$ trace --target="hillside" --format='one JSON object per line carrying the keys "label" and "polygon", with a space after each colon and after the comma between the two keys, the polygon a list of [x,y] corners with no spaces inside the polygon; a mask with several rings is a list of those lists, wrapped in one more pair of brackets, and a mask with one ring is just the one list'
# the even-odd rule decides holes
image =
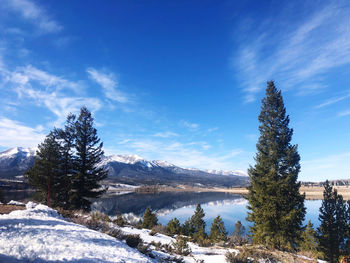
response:
{"label": "hillside", "polygon": [[[118,182],[132,184],[160,184],[175,185],[184,184],[194,186],[213,186],[222,187],[243,186],[247,185],[249,180],[245,173],[241,171],[202,170],[191,168],[183,168],[162,160],[158,160],[148,161],[136,155],[112,155],[110,156],[104,156],[100,164],[102,166],[108,170],[108,180],[112,182]],[[33,165],[35,157],[35,150],[26,148],[16,147],[0,153],[0,178],[7,179],[23,179],[23,174]]]}

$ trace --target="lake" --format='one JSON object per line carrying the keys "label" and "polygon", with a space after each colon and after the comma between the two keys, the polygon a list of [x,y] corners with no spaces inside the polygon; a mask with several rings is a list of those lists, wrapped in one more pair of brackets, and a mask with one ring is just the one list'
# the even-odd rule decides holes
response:
{"label": "lake", "polygon": [[[158,221],[164,225],[171,219],[175,217],[182,223],[193,215],[196,205],[200,203],[205,213],[206,231],[209,232],[211,223],[217,215],[221,216],[225,224],[227,231],[231,234],[237,220],[240,220],[247,230],[250,223],[245,220],[247,213],[247,202],[242,195],[216,192],[162,192],[155,194],[144,194],[132,193],[114,196],[107,196],[99,199],[92,204],[92,210],[103,212],[111,216],[115,216],[119,214],[131,214],[137,217],[141,217],[147,206],[150,206],[153,211],[157,211]],[[306,200],[305,205],[307,209],[305,220],[305,225],[309,219],[314,224],[314,228],[319,226],[318,215],[322,200]]]}

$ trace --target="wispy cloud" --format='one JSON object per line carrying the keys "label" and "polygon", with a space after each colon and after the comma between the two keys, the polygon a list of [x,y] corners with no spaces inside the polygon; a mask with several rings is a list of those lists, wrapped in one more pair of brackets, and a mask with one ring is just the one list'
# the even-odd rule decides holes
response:
{"label": "wispy cloud", "polygon": [[57,120],[53,124],[56,126],[61,126],[64,122],[66,118],[69,113],[77,113],[82,106],[87,106],[93,113],[100,109],[102,105],[99,99],[95,98],[83,97],[70,97],[66,95],[58,93],[53,93],[32,89],[27,86],[23,86],[16,89],[19,96],[23,96],[28,97],[32,99],[36,102],[38,106],[44,106],[57,116]]}
{"label": "wispy cloud", "polygon": [[220,128],[218,127],[212,127],[214,128],[209,128],[207,131],[210,133],[218,130]]}
{"label": "wispy cloud", "polygon": [[29,147],[36,147],[40,141],[42,141],[45,135],[42,131],[42,127],[40,126],[33,128],[27,126],[19,122],[6,118],[0,118],[0,147],[14,147],[18,146]]}
{"label": "wispy cloud", "polygon": [[350,43],[348,40],[350,37],[350,20],[347,7],[343,7],[333,2],[330,5],[321,7],[314,6],[315,12],[310,12],[310,15],[295,27],[283,27],[283,34],[270,29],[273,28],[270,23],[265,23],[266,27],[259,31],[255,28],[247,32],[254,40],[247,42],[242,42],[242,47],[232,59],[233,65],[240,68],[240,76],[243,76],[243,90],[245,94],[245,101],[250,102],[255,100],[257,95],[264,87],[267,80],[273,79],[282,83],[284,88],[295,90],[297,95],[309,95],[326,88],[323,82],[323,74],[331,69],[350,63]]}
{"label": "wispy cloud", "polygon": [[15,71],[8,74],[8,80],[14,83],[21,85],[28,85],[31,81],[36,82],[42,86],[47,90],[50,90],[50,88],[54,88],[56,92],[63,89],[68,89],[72,90],[76,93],[81,92],[83,88],[82,84],[78,82],[70,81],[62,77],[51,74],[45,71],[32,66],[33,65],[27,65],[29,66],[19,68]]}
{"label": "wispy cloud", "polygon": [[180,125],[184,126],[191,130],[195,130],[199,128],[199,124],[195,123],[187,122],[189,121],[182,120],[181,122],[180,120]]}
{"label": "wispy cloud", "polygon": [[87,72],[93,80],[99,84],[103,89],[105,95],[108,99],[122,103],[125,103],[129,101],[128,97],[122,92],[118,90],[118,86],[119,84],[114,74],[110,73],[107,74],[97,70],[93,68],[89,68],[88,67]]}
{"label": "wispy cloud", "polygon": [[322,108],[336,103],[344,100],[350,97],[350,92],[349,94],[342,96],[338,97],[334,97],[329,99],[322,103],[314,107],[317,108]]}
{"label": "wispy cloud", "polygon": [[179,134],[172,132],[168,131],[166,132],[158,132],[154,134],[155,137],[166,138],[172,137],[179,136]]}
{"label": "wispy cloud", "polygon": [[339,116],[341,117],[350,115],[350,110],[346,110],[346,111],[339,112],[338,115]]}
{"label": "wispy cloud", "polygon": [[57,117],[53,124],[56,126],[61,126],[69,112],[77,113],[82,106],[87,106],[90,110],[94,112],[100,109],[102,105],[99,99],[83,96],[81,94],[84,86],[78,81],[77,82],[68,80],[62,77],[57,76],[48,72],[29,65],[25,67],[21,67],[12,72],[5,69],[1,71],[5,77],[5,83],[10,84],[9,89],[15,91],[20,101],[23,100],[27,102],[31,100],[39,107],[45,107]]}
{"label": "wispy cloud", "polygon": [[64,28],[61,25],[49,16],[44,8],[38,5],[32,1],[26,0],[4,0],[5,4],[4,6],[13,11],[17,13],[24,19],[31,22],[33,24],[39,29],[41,33],[52,33],[60,31]]}

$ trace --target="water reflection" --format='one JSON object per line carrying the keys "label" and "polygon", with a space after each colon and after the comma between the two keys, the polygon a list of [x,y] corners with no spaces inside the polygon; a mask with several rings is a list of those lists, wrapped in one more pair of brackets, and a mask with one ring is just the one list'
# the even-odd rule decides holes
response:
{"label": "water reflection", "polygon": [[[223,218],[227,230],[231,234],[237,220],[240,220],[247,230],[250,224],[246,221],[247,211],[247,201],[241,195],[225,193],[203,192],[199,193],[189,192],[166,192],[155,194],[141,194],[133,193],[117,196],[111,196],[100,199],[93,203],[92,209],[106,213],[110,216],[114,216],[121,213],[126,214],[132,213],[137,216],[141,216],[148,205],[157,212],[159,222],[166,225],[170,219],[177,217],[181,223],[192,216],[197,204],[201,204],[206,215],[205,219],[207,226],[205,231],[210,231],[210,226],[215,217],[219,215]],[[318,215],[321,204],[321,200],[306,200],[305,204],[307,211],[306,217],[304,223],[306,224],[309,219],[315,227],[319,227]]]}

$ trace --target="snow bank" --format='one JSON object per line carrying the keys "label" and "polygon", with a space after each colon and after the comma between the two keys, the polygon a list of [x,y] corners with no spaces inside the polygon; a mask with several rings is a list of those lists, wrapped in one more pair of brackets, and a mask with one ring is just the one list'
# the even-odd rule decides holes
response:
{"label": "snow bank", "polygon": [[12,200],[6,204],[10,205],[25,206],[25,204],[24,203]]}
{"label": "snow bank", "polygon": [[[234,249],[228,249],[216,247],[201,247],[191,242],[187,242],[192,251],[191,255],[183,257],[185,263],[193,263],[200,262],[201,259],[206,263],[213,263],[226,262],[225,254],[228,252],[233,252],[238,253],[238,250]],[[162,244],[171,244],[176,241],[174,238],[158,233],[152,236],[150,233],[151,231],[147,229],[139,229],[131,227],[124,227],[120,229],[126,234],[136,234],[140,235],[140,237],[146,244],[150,244],[152,241],[157,243],[159,242]],[[152,252],[160,257],[166,258],[167,254],[159,251],[154,251]]]}
{"label": "snow bank", "polygon": [[54,210],[46,206],[29,202],[26,206],[27,210],[20,210],[14,211],[7,215],[0,215],[0,262],[32,262],[36,263],[47,262],[58,262],[56,261],[85,263],[92,262],[153,262],[142,254],[110,236],[91,230],[83,226],[66,221]]}

